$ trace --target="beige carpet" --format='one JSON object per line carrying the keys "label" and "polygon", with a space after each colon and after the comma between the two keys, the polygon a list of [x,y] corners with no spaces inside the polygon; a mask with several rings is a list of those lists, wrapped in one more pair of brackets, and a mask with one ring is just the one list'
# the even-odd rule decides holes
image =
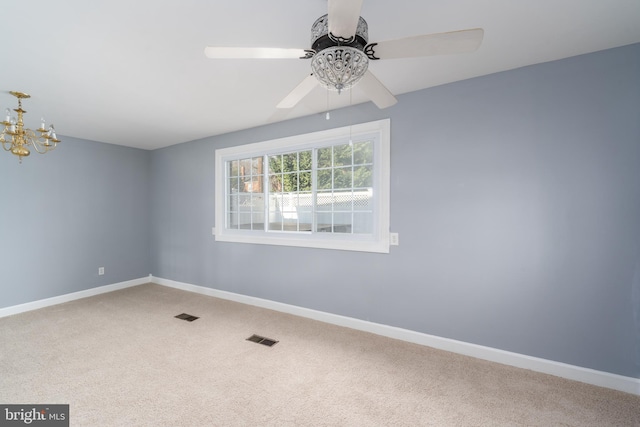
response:
{"label": "beige carpet", "polygon": [[[290,315],[151,284],[131,288],[0,319],[0,403],[69,403],[71,426],[503,426],[640,426],[640,397],[441,351]],[[245,340],[253,333],[280,340],[273,348]],[[173,317],[183,312],[201,317],[192,323]]]}

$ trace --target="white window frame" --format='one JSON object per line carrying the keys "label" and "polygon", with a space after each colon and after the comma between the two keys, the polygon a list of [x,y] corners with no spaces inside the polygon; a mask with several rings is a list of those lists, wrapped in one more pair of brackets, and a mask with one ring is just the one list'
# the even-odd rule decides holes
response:
{"label": "white window frame", "polygon": [[[390,118],[365,123],[266,141],[219,149],[215,150],[215,241],[278,245],[355,251],[389,253],[390,183]],[[267,155],[289,149],[293,151],[302,149],[322,146],[328,143],[337,144],[341,142],[356,141],[363,138],[371,138],[374,142],[374,176],[373,183],[374,229],[372,235],[364,235],[345,233],[313,233],[226,229],[226,205],[228,198],[226,192],[226,161],[242,158]]]}

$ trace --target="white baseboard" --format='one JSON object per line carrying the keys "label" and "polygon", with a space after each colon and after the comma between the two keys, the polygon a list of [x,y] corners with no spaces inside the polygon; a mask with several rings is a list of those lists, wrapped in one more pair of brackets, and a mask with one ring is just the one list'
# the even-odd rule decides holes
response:
{"label": "white baseboard", "polygon": [[0,308],[0,318],[46,307],[97,295],[143,284],[151,282],[151,275],[146,277],[117,283],[98,287],[90,289],[62,295],[4,308]]}
{"label": "white baseboard", "polygon": [[405,329],[375,323],[263,299],[170,280],[151,276],[150,282],[165,286],[273,310],[380,335],[494,362],[556,376],[634,394],[640,396],[640,379],[618,375],[539,358],[426,334]]}
{"label": "white baseboard", "polygon": [[543,373],[634,394],[640,396],[640,379],[595,370],[539,358],[431,335],[409,330],[319,311],[268,300],[156,277],[150,275],[145,277],[54,297],[0,309],[0,318],[92,296],[114,291],[151,282],[165,286],[273,310],[380,335],[494,362]]}

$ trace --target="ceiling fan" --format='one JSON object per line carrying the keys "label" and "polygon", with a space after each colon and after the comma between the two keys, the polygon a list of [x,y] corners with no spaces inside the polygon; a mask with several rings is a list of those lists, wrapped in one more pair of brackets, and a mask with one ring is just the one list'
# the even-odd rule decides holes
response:
{"label": "ceiling fan", "polygon": [[311,49],[243,47],[221,47],[209,46],[205,48],[205,56],[214,59],[284,59],[289,58],[310,59],[312,72],[277,105],[278,108],[292,108],[318,85],[340,92],[349,89],[358,82],[372,101],[381,109],[394,105],[397,101],[393,94],[378,80],[368,68],[369,61],[384,59],[405,58],[449,54],[469,53],[475,51],[482,42],[484,31],[480,28],[441,33],[429,34],[373,43],[368,43],[368,25],[360,15],[363,0],[328,0],[328,14],[321,17],[313,24],[311,31]]}

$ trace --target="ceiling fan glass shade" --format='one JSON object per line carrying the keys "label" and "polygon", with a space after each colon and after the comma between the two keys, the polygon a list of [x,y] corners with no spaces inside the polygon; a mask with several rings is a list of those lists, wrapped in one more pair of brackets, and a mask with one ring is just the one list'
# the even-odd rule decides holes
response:
{"label": "ceiling fan glass shade", "polygon": [[311,65],[313,74],[323,87],[340,92],[350,88],[360,80],[367,73],[369,59],[361,50],[347,46],[336,46],[327,48],[315,54],[311,61]]}

